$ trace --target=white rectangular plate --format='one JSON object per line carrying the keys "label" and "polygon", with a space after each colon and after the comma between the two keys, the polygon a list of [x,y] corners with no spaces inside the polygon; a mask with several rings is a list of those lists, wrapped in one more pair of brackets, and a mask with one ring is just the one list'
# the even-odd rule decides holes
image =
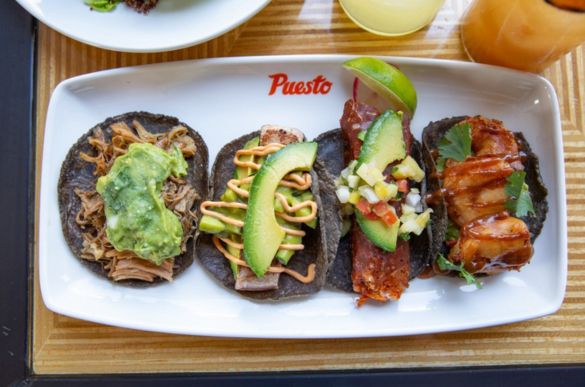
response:
{"label": "white rectangular plate", "polygon": [[[137,329],[195,335],[277,338],[330,338],[407,335],[477,328],[529,319],[555,312],[561,305],[566,285],[567,247],[565,187],[560,119],[555,91],[548,81],[535,75],[470,63],[426,59],[382,58],[399,66],[412,80],[418,92],[418,109],[411,126],[415,137],[420,138],[422,129],[430,121],[457,115],[482,115],[503,120],[508,128],[524,133],[540,160],[541,171],[549,193],[550,210],[542,233],[536,242],[532,262],[520,272],[511,272],[484,279],[480,290],[455,278],[415,279],[399,301],[356,308],[354,295],[325,290],[307,299],[269,304],[249,301],[219,286],[197,262],[173,282],[144,289],[134,289],[116,285],[93,274],[73,256],[62,235],[57,202],[57,185],[61,164],[68,150],[83,133],[107,117],[130,111],[142,110],[176,116],[200,132],[209,147],[212,162],[220,147],[233,138],[257,129],[266,122],[301,128],[309,139],[337,126],[344,103],[351,95],[353,77],[340,66],[349,56],[281,56],[219,59],[181,62],[112,70],[77,77],[63,82],[54,91],[48,111],[43,152],[39,240],[41,289],[45,305],[57,313],[106,324]],[[320,74],[333,84],[327,94],[284,95],[281,88],[269,96],[272,80],[268,75],[285,72],[290,81],[310,81]]]}

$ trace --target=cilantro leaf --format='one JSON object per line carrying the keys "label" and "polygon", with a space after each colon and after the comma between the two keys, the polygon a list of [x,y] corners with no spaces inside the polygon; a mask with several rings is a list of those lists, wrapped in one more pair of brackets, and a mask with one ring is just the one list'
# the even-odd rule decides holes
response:
{"label": "cilantro leaf", "polygon": [[457,240],[459,237],[459,229],[450,219],[449,222],[445,237],[447,242],[448,241]]}
{"label": "cilantro leaf", "polygon": [[471,125],[466,123],[464,124],[457,124],[448,130],[443,138],[439,141],[438,146],[440,158],[447,159],[452,159],[458,161],[464,161],[471,153]]}
{"label": "cilantro leaf", "polygon": [[464,268],[464,264],[462,262],[459,266],[446,259],[442,254],[439,254],[436,261],[440,269],[443,270],[455,271],[459,273],[459,277],[465,279],[467,284],[475,284],[476,288],[480,289],[482,286],[480,282],[470,273]]}
{"label": "cilantro leaf", "polygon": [[444,170],[446,159],[442,157],[439,157],[436,162],[436,168],[438,172],[443,172]]}
{"label": "cilantro leaf", "polygon": [[514,212],[516,216],[521,217],[525,216],[529,213],[534,214],[534,207],[530,196],[529,187],[525,182],[526,172],[522,171],[514,171],[507,179],[507,183],[505,187],[505,192],[508,197],[506,203],[506,207],[509,211]]}

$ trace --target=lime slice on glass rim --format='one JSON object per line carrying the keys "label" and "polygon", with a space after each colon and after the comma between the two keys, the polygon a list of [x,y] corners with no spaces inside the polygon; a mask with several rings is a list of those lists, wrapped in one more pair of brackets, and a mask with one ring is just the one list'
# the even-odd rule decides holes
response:
{"label": "lime slice on glass rim", "polygon": [[368,57],[359,57],[344,62],[343,66],[350,71],[361,81],[368,87],[390,103],[395,110],[402,111],[407,115],[412,118],[416,109],[417,103],[417,97],[415,88],[408,77],[397,68],[379,59]]}

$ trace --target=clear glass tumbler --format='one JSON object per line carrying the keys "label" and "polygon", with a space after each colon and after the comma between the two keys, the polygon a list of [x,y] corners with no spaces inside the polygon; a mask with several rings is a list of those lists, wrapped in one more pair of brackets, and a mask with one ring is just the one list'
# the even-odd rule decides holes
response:
{"label": "clear glass tumbler", "polygon": [[366,30],[376,34],[387,36],[398,36],[408,34],[416,31],[427,25],[432,21],[443,4],[445,0],[339,0],[340,4],[349,18],[359,26]]}
{"label": "clear glass tumbler", "polygon": [[557,4],[574,3],[577,8],[569,9],[554,5],[544,0],[475,0],[469,7],[463,18],[461,29],[462,42],[467,53],[471,59],[478,62],[498,65],[537,73],[542,71],[562,55],[585,41],[585,13],[577,6],[584,1],[556,1]]}

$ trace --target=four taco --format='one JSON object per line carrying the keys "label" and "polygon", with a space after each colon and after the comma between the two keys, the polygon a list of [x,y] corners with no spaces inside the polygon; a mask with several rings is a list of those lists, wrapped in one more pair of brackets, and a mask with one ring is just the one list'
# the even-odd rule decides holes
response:
{"label": "four taco", "polygon": [[[115,282],[138,286],[171,280],[190,265],[195,257],[220,284],[248,298],[258,300],[281,300],[315,294],[325,285],[359,295],[358,306],[369,300],[398,300],[413,278],[431,273],[459,275],[473,283],[475,274],[487,275],[506,270],[519,270],[533,255],[532,243],[541,231],[548,207],[537,159],[521,133],[512,133],[499,121],[480,117],[454,117],[431,123],[424,129],[422,145],[413,138],[408,124],[416,106],[416,94],[401,112],[358,101],[356,80],[353,98],[345,103],[339,129],[323,133],[311,143],[296,129],[270,125],[231,141],[219,151],[208,180],[208,150],[201,136],[175,118],[138,111],[111,118],[89,130],[70,150],[62,166],[58,189],[63,234],[75,256],[97,273]],[[370,65],[383,69],[388,65],[372,59]],[[388,72],[402,74],[391,65]]]}

